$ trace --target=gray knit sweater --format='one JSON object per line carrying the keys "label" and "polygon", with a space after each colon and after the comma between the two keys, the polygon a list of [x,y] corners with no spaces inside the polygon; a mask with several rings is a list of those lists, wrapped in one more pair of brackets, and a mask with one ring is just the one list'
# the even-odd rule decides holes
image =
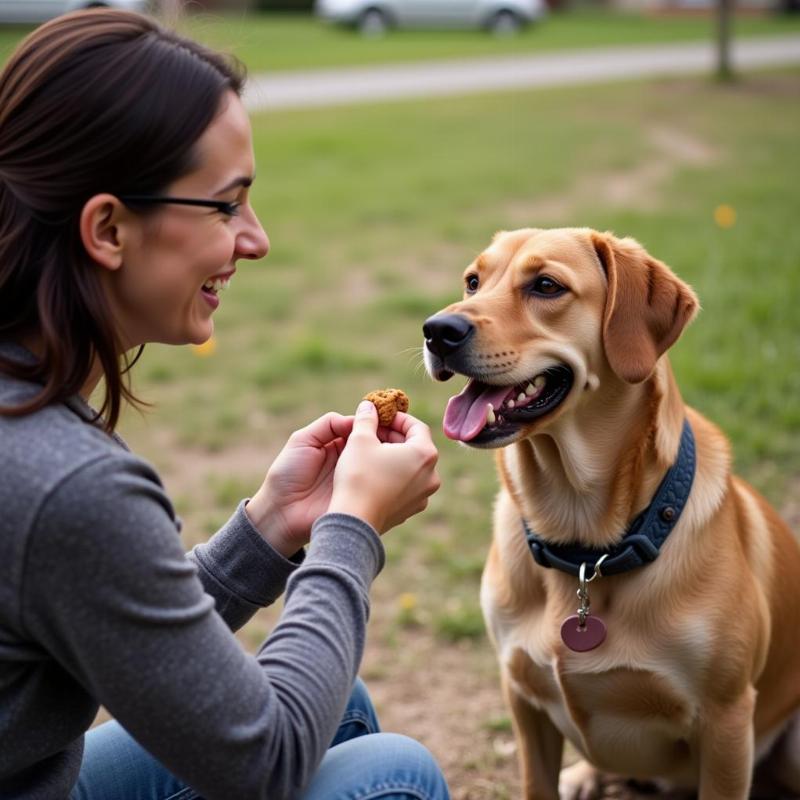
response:
{"label": "gray knit sweater", "polygon": [[[383,565],[383,546],[372,528],[352,516],[328,514],[315,522],[308,551],[288,561],[272,549],[251,525],[241,505],[218,534],[186,555],[181,548],[178,519],[154,469],[92,424],[90,407],[77,398],[24,417],[0,416],[0,799],[64,800],[76,779],[82,757],[83,735],[102,703],[149,752],[208,799],[295,798],[313,775],[332,738],[347,701],[363,650],[370,584]],[[274,601],[287,589],[281,621],[255,656],[245,653],[233,634],[258,609]],[[0,373],[0,405],[16,404],[37,389]],[[0,352],[25,358],[22,349],[4,343]]]}

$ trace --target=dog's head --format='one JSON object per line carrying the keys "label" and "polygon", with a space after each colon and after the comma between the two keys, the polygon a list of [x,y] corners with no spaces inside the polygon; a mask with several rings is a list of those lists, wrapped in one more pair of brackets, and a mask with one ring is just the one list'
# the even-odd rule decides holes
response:
{"label": "dog's head", "polygon": [[523,230],[498,233],[490,244],[464,272],[464,298],[432,316],[424,324],[426,368],[436,380],[446,380],[458,373],[470,379],[463,391],[449,401],[443,424],[447,437],[478,447],[502,447],[545,428],[576,404],[585,391],[608,383],[639,384],[651,375],[658,359],[675,341],[699,308],[694,292],[663,263],[651,257],[636,241],[586,229]]}

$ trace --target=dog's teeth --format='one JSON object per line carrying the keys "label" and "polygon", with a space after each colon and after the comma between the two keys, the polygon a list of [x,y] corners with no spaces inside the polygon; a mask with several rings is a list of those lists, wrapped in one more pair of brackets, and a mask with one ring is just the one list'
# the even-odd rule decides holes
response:
{"label": "dog's teeth", "polygon": [[513,399],[509,399],[506,403],[506,406],[509,408],[514,408],[515,404],[515,402]]}
{"label": "dog's teeth", "polygon": [[534,394],[536,390],[533,384],[534,383],[530,383],[526,386],[525,390],[525,394],[526,396],[530,396]]}
{"label": "dog's teeth", "polygon": [[539,375],[534,378],[533,384],[535,388],[542,388],[546,383],[546,379],[543,375]]}
{"label": "dog's teeth", "polygon": [[491,404],[487,404],[487,424],[491,425],[495,423],[496,419],[495,413],[493,408]]}
{"label": "dog's teeth", "polygon": [[526,393],[520,393],[517,399],[517,402],[524,402],[527,398],[527,397]]}

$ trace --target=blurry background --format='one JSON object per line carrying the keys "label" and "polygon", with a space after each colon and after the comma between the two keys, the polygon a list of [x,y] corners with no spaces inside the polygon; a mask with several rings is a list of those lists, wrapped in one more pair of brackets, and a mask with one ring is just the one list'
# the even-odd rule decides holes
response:
{"label": "blurry background", "polygon": [[[262,263],[242,262],[216,316],[216,337],[201,348],[148,347],[135,372],[134,389],[154,406],[147,414],[127,413],[122,431],[134,448],[157,465],[184,521],[186,547],[209,536],[254,488],[291,431],[330,409],[351,413],[364,392],[396,385],[410,394],[413,412],[430,424],[440,448],[443,485],[426,512],[385,537],[389,562],[373,588],[374,604],[364,670],[386,728],[417,736],[443,763],[455,798],[507,798],[520,794],[513,739],[478,605],[478,580],[489,541],[491,507],[496,485],[491,454],[459,447],[440,434],[446,399],[463,388],[461,379],[435,385],[421,370],[421,324],[428,315],[460,296],[462,271],[498,229],[585,225],[634,237],[696,288],[704,310],[670,354],[686,400],[717,422],[734,441],[737,470],[768,496],[798,530],[800,478],[800,224],[800,69],[797,64],[757,71],[733,68],[732,80],[719,80],[712,61],[698,74],[557,87],[321,107],[252,113],[258,170],[252,200],[273,242],[270,256]],[[163,3],[157,12],[196,38],[239,55],[255,78],[301,70],[461,59],[540,55],[694,41],[714,46],[720,9],[703,0],[614,0],[589,4],[550,0],[542,18],[512,35],[495,35],[482,29],[389,29],[380,35],[321,22],[307,0],[254,0],[238,3]],[[794,0],[743,0],[730,19],[732,42],[800,37],[800,16],[789,12]],[[245,647],[255,649],[269,631],[278,609],[261,612],[240,634]],[[30,27],[5,25],[0,31],[2,58]]]}

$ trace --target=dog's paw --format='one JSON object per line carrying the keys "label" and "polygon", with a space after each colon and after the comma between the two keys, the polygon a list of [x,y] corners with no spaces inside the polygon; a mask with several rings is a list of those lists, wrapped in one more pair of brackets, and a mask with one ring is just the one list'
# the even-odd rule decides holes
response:
{"label": "dog's paw", "polygon": [[596,800],[600,799],[601,773],[584,759],[574,764],[561,770],[559,777],[559,794],[560,800]]}

